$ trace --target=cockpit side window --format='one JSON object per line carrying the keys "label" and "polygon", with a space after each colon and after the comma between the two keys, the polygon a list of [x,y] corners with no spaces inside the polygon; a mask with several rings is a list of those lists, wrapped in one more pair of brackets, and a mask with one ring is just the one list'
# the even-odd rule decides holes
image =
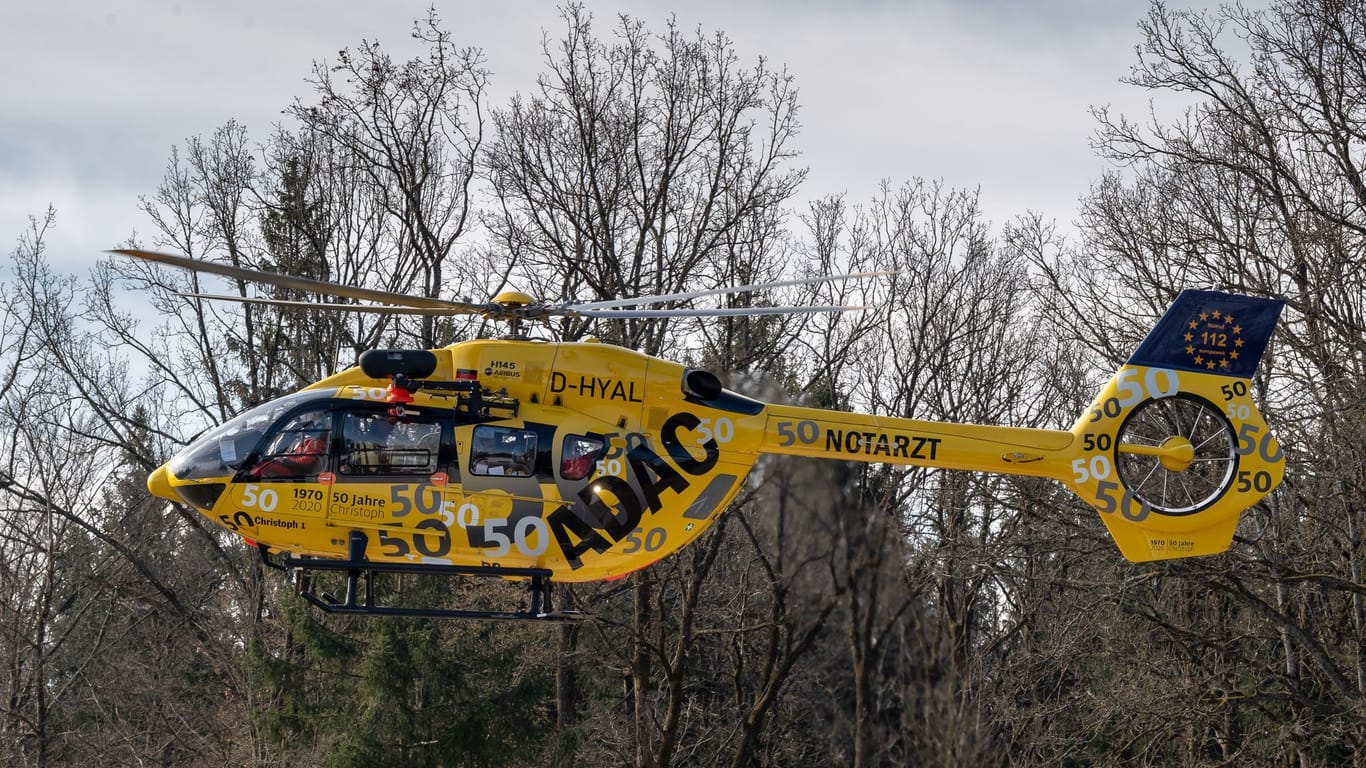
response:
{"label": "cockpit side window", "polygon": [[257,450],[262,439],[277,421],[304,403],[314,401],[320,403],[329,401],[336,393],[336,389],[319,389],[300,392],[260,405],[200,435],[171,461],[170,468],[173,475],[182,480],[220,477],[238,472]]}
{"label": "cockpit side window", "polygon": [[470,457],[470,470],[474,475],[528,477],[534,474],[537,455],[538,435],[532,430],[490,425],[479,425],[473,429],[473,446]]}
{"label": "cockpit side window", "polygon": [[307,410],[290,417],[270,439],[258,456],[256,462],[247,472],[250,478],[262,480],[292,480],[313,477],[326,470],[331,431],[331,414],[322,410]]}
{"label": "cockpit side window", "polygon": [[431,475],[439,469],[442,428],[440,421],[408,419],[398,420],[383,412],[348,412],[343,414],[342,427],[343,440],[339,466],[341,473],[353,475]]}

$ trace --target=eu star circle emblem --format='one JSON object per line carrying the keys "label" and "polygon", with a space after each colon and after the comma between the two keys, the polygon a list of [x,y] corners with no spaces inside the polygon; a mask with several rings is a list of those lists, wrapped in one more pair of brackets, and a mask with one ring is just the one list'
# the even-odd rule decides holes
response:
{"label": "eu star circle emblem", "polygon": [[1242,337],[1242,328],[1232,314],[1218,309],[1202,308],[1200,312],[1192,316],[1186,325],[1182,343],[1187,361],[1197,368],[1213,372],[1227,372],[1232,364],[1238,360],[1245,342]]}

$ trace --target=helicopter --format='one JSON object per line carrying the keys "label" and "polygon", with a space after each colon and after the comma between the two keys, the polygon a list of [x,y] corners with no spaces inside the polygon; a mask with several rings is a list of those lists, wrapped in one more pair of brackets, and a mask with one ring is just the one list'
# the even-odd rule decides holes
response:
{"label": "helicopter", "polygon": [[[765,402],[726,388],[714,373],[591,339],[569,342],[528,339],[523,324],[556,316],[626,318],[849,310],[842,306],[741,309],[641,309],[641,305],[794,284],[865,278],[881,273],[830,276],[633,299],[551,305],[509,290],[484,303],[412,297],[142,250],[117,250],[119,254],[175,267],[365,302],[357,305],[191,294],[187,296],[243,302],[413,314],[473,314],[509,323],[504,338],[467,340],[433,350],[376,349],[359,355],[358,365],[247,411],[199,436],[147,478],[151,494],[195,509],[213,523],[242,537],[266,563],[295,573],[301,596],[326,612],[556,621],[583,618],[583,613],[554,609],[551,584],[613,580],[649,566],[695,541],[722,515],[761,456],[771,454],[1052,478],[1096,509],[1123,557],[1138,562],[1216,554],[1229,548],[1242,511],[1269,494],[1283,480],[1285,455],[1252,400],[1251,380],[1284,307],[1282,301],[1207,290],[1184,290],[1068,430],[927,421]],[[506,611],[382,605],[375,599],[374,580],[383,573],[502,578],[528,582],[530,606]],[[345,573],[347,590],[341,599],[312,589],[313,572]]]}

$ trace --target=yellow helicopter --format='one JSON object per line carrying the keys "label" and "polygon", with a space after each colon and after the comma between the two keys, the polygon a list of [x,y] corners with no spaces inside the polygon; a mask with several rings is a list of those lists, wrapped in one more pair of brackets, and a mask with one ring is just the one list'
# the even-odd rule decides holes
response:
{"label": "yellow helicopter", "polygon": [[[934,422],[766,403],[727,389],[709,372],[591,340],[569,344],[522,337],[521,323],[561,315],[606,318],[837,311],[848,307],[773,307],[756,310],[632,309],[641,305],[773,286],[867,277],[847,275],[617,301],[548,305],[511,291],[483,304],[410,297],[145,251],[119,250],[121,254],[158,263],[374,304],[323,304],[341,309],[423,314],[475,313],[511,324],[510,338],[464,341],[436,350],[372,350],[360,356],[359,365],[248,411],[200,436],[147,479],[153,495],[190,506],[259,549],[264,560],[306,576],[315,571],[342,571],[348,579],[345,599],[319,597],[302,578],[300,594],[323,610],[356,613],[556,620],[582,615],[553,609],[550,583],[614,579],[647,566],[691,543],[722,515],[762,453],[1046,477],[1060,481],[1097,510],[1125,558],[1144,561],[1219,553],[1229,548],[1241,512],[1273,490],[1283,480],[1284,454],[1251,399],[1249,382],[1279,318],[1283,302],[1211,291],[1184,291],[1069,431]],[[530,582],[530,608],[508,612],[376,605],[372,585],[383,572],[516,578]],[[319,304],[233,297],[203,297],[268,304]]]}

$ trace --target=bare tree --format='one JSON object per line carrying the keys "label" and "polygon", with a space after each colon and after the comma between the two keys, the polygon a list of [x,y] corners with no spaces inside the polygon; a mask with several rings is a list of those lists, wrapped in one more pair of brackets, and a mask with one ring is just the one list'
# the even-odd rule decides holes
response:
{"label": "bare tree", "polygon": [[[591,17],[580,4],[564,7],[565,37],[543,42],[546,70],[532,96],[519,96],[492,117],[499,133],[489,151],[489,172],[500,208],[488,225],[542,295],[602,299],[670,293],[735,276],[720,268],[730,250],[755,245],[741,237],[774,218],[805,174],[787,167],[796,155],[790,143],[798,130],[796,94],[790,75],[771,71],[763,60],[746,67],[723,34],[685,33],[670,19],[661,35],[654,37],[642,22],[622,15],[611,42],[594,35]],[[632,321],[608,334],[627,346],[651,352],[662,349],[668,325],[659,320]],[[563,330],[570,339],[585,333],[581,324],[569,323]]]}
{"label": "bare tree", "polygon": [[[143,480],[165,445],[152,410],[159,390],[139,387],[92,329],[101,295],[49,269],[42,237],[54,220],[51,210],[43,224],[36,224],[13,254],[14,277],[6,292],[6,310],[20,336],[5,336],[8,349],[21,353],[0,402],[0,423],[6,436],[1,538],[6,549],[5,590],[15,598],[4,607],[7,660],[13,675],[6,708],[4,749],[16,748],[15,764],[40,765],[74,762],[102,765],[201,757],[240,762],[253,741],[220,730],[246,714],[230,697],[217,699],[223,706],[205,705],[205,691],[243,689],[233,666],[235,627],[216,612],[218,595],[247,593],[250,584],[205,526],[192,517],[171,515],[148,495]],[[166,684],[189,670],[198,670],[200,683],[180,686]]]}
{"label": "bare tree", "polygon": [[[1366,596],[1361,589],[1363,460],[1356,438],[1363,426],[1364,296],[1361,262],[1366,204],[1359,170],[1366,113],[1361,62],[1366,60],[1366,16],[1357,4],[1289,1],[1256,11],[1229,5],[1210,12],[1175,11],[1155,3],[1141,26],[1140,57],[1128,82],[1151,93],[1160,108],[1173,93],[1192,105],[1182,115],[1139,122],[1100,109],[1097,143],[1106,156],[1128,167],[1100,183],[1085,205],[1083,222],[1090,254],[1056,271],[1089,307],[1160,304],[1182,287],[1205,284],[1288,300],[1277,343],[1255,382],[1289,462],[1288,480],[1277,494],[1245,516],[1234,552],[1227,559],[1163,570],[1183,585],[1143,604],[1140,623],[1175,640],[1158,658],[1198,659],[1177,682],[1190,698],[1215,702],[1178,716],[1184,753],[1167,753],[1137,727],[1128,737],[1143,748],[1183,760],[1264,760],[1288,743],[1298,764],[1359,760],[1366,740],[1360,715],[1366,695]],[[1103,291],[1089,290],[1081,274],[1108,274]],[[1105,337],[1128,337],[1132,330],[1110,327]],[[1241,637],[1257,637],[1266,645],[1252,646]]]}
{"label": "bare tree", "polygon": [[[763,60],[744,66],[725,35],[688,34],[671,20],[657,37],[638,20],[620,16],[612,39],[595,35],[591,16],[577,3],[564,8],[565,36],[543,42],[546,69],[531,97],[517,97],[492,117],[499,134],[489,149],[489,174],[499,209],[485,221],[530,288],[546,298],[604,299],[671,293],[733,281],[763,280],[779,273],[781,207],[805,173],[788,167],[795,154],[790,143],[797,130],[795,90],[787,74],[771,72]],[[698,641],[699,604],[724,531],[679,562],[633,579],[629,609],[609,632],[608,648],[629,647],[626,708],[631,720],[618,756],[638,765],[664,766],[678,760],[685,734],[694,733],[685,717],[696,668],[690,656]],[[770,329],[732,322],[700,358],[724,371],[758,368],[771,353],[753,347],[782,337]],[[597,330],[600,337],[656,354],[683,336],[666,320],[627,321]],[[579,597],[601,615],[614,613],[612,592],[583,591]],[[556,330],[567,339],[587,334],[589,325],[569,319]],[[565,636],[565,650],[579,659],[585,638]],[[561,688],[561,706],[571,706],[578,696]]]}
{"label": "bare tree", "polygon": [[[298,101],[290,110],[306,131],[336,148],[340,169],[367,181],[363,188],[397,230],[383,242],[396,283],[388,289],[403,292],[412,287],[422,296],[435,297],[445,290],[447,264],[473,218],[471,191],[484,134],[483,99],[488,77],[479,49],[457,47],[433,8],[414,27],[413,37],[427,44],[427,56],[398,64],[376,42],[365,41],[355,50],[343,49],[336,64],[315,63],[312,83],[319,99],[315,105]],[[425,349],[438,345],[435,321],[424,318],[420,340]]]}

